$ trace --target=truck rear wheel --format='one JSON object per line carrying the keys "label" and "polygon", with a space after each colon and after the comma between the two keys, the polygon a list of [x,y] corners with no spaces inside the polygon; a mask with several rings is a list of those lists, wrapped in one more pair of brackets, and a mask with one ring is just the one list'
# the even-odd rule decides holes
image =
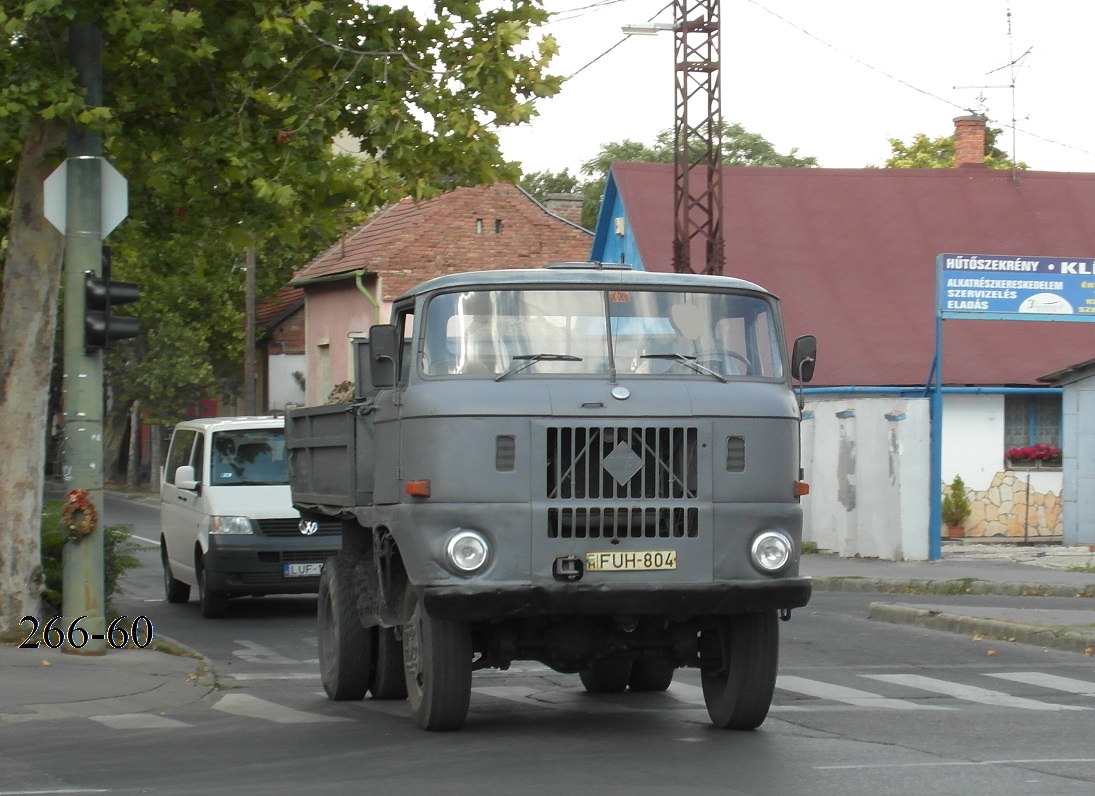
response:
{"label": "truck rear wheel", "polygon": [[632,660],[623,660],[606,659],[594,661],[588,668],[579,671],[580,679],[587,692],[597,694],[620,693],[626,689],[632,674],[633,664]]}
{"label": "truck rear wheel", "polygon": [[631,690],[637,692],[650,692],[667,691],[673,680],[675,668],[668,659],[637,659],[632,667],[628,684]]}
{"label": "truck rear wheel", "polygon": [[402,642],[396,637],[395,628],[376,627],[375,632],[375,645],[376,661],[369,690],[374,698],[380,700],[400,700],[408,697],[404,672]]}
{"label": "truck rear wheel", "polygon": [[412,713],[420,727],[427,730],[456,730],[464,725],[470,703],[473,649],[469,627],[463,622],[432,618],[423,607],[413,584],[408,582],[404,600],[403,653],[406,689]]}
{"label": "truck rear wheel", "polygon": [[372,672],[373,630],[364,628],[358,617],[352,589],[352,564],[339,554],[326,559],[321,572],[317,599],[318,649],[322,685],[329,698],[338,701],[362,699],[368,689]]}
{"label": "truck rear wheel", "polygon": [[778,663],[779,632],[777,615],[774,610],[718,618],[717,630],[718,642],[722,652],[721,668],[701,670],[701,682],[706,706],[713,725],[727,729],[754,729],[764,721],[769,710],[774,692]]}

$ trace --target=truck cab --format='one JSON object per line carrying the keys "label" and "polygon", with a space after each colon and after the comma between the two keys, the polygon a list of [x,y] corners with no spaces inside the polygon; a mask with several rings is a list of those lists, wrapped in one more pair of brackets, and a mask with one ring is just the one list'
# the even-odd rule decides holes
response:
{"label": "truck cab", "polygon": [[287,426],[293,499],[302,516],[340,517],[344,547],[324,565],[319,587],[320,663],[325,687],[332,698],[360,698],[369,690],[409,696],[414,717],[424,729],[455,729],[465,722],[473,670],[532,660],[579,677],[589,692],[664,691],[679,667],[698,667],[710,717],[718,727],[754,728],[764,720],[772,698],[778,658],[778,619],[809,602],[811,582],[798,574],[804,484],[799,461],[800,408],[791,379],[808,380],[817,350],[811,337],[787,350],[778,299],[755,284],[726,277],[649,273],[598,264],[558,264],[549,268],[455,274],[428,281],[394,301],[390,323],[372,327],[358,382],[369,382],[355,403],[291,411]]}

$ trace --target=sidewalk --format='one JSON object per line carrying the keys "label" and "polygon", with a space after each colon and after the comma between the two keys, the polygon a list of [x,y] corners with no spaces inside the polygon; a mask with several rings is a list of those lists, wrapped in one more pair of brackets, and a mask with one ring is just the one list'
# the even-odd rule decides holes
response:
{"label": "sidewalk", "polygon": [[[1095,567],[1095,553],[1085,547],[1024,547],[1000,544],[946,543],[939,562],[897,562],[819,554],[803,556],[801,572],[813,578],[815,591],[851,591],[879,593],[880,600],[870,604],[870,619],[909,624],[1090,654],[1095,653],[1095,571],[1069,571],[1069,567]],[[206,659],[149,650],[111,650],[101,656],[81,656],[48,649],[43,643],[37,650],[0,645],[0,726],[53,718],[92,717],[110,726],[141,726],[142,717],[198,701],[215,689],[215,673]],[[931,595],[962,593],[1019,596],[1093,597],[1080,610],[1046,610],[1027,600],[1022,608],[1002,607],[946,606],[931,602]],[[923,604],[885,602],[885,593],[924,594]]]}

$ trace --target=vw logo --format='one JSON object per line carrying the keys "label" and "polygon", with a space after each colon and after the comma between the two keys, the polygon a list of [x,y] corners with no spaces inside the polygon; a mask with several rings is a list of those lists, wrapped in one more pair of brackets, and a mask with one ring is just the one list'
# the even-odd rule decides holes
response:
{"label": "vw logo", "polygon": [[301,534],[308,536],[316,534],[319,528],[318,522],[310,520],[301,520],[298,526]]}

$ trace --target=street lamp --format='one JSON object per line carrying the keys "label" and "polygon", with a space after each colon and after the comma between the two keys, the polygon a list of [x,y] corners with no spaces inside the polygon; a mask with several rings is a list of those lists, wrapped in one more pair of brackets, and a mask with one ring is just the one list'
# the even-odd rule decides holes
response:
{"label": "street lamp", "polygon": [[673,23],[659,23],[649,22],[645,23],[630,24],[622,26],[621,30],[624,35],[655,35],[660,32],[674,29]]}

